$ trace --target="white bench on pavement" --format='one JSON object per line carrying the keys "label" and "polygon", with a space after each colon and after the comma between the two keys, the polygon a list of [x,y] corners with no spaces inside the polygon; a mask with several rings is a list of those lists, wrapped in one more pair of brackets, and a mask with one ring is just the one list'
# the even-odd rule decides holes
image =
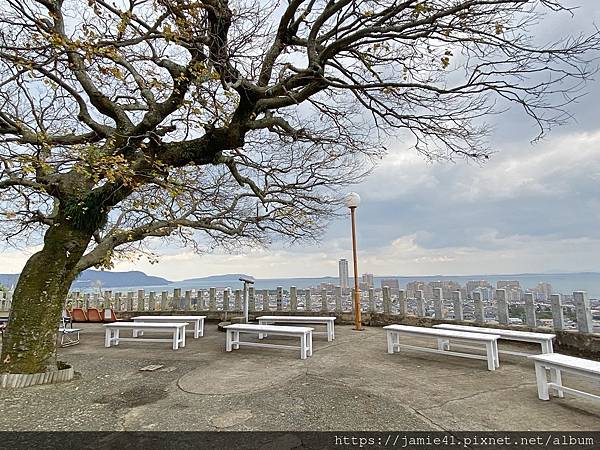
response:
{"label": "white bench on pavement", "polygon": [[[534,361],[538,393],[539,400],[550,400],[550,390],[555,391],[558,397],[564,397],[564,392],[594,400],[600,400],[600,396],[579,390],[563,386],[561,373],[562,371],[590,378],[600,383],[600,362],[556,353],[548,353],[539,355],[532,355],[528,357]],[[546,368],[550,370],[550,382],[548,381]]]}
{"label": "white bench on pavement", "polygon": [[[557,335],[548,333],[527,332],[521,331],[471,326],[465,325],[445,324],[433,325],[434,328],[439,328],[451,330],[500,335],[500,339],[505,340],[509,340],[523,342],[536,343],[541,345],[541,351],[543,354],[548,353],[553,353],[553,341]],[[529,356],[530,353],[517,352],[505,350],[499,350],[500,353],[522,356]]]}
{"label": "white bench on pavement", "polygon": [[204,321],[207,316],[184,315],[186,316],[138,316],[131,318],[135,322],[157,323],[166,322],[176,322],[180,321],[184,322],[193,323],[194,327],[193,330],[187,330],[189,331],[193,331],[195,339],[204,336]]}
{"label": "white bench on pavement", "polygon": [[[256,318],[258,319],[260,325],[266,325],[279,323],[300,324],[322,324],[326,325],[326,332],[319,332],[313,331],[313,334],[326,334],[328,341],[333,341],[335,338],[335,332],[334,323],[337,317],[327,316],[261,316]],[[259,335],[259,339],[263,338],[265,334]]]}
{"label": "white bench on pavement", "polygon": [[[444,354],[453,356],[476,359],[486,360],[488,365],[488,370],[492,371],[499,367],[499,363],[497,341],[501,336],[495,335],[479,333],[470,333],[459,331],[441,329],[401,325],[390,325],[383,327],[387,335],[387,343],[388,353],[392,354],[397,351],[399,352],[401,347],[419,351]],[[432,337],[437,339],[437,349],[430,348],[405,344],[400,344],[400,335],[404,335],[424,337]],[[454,342],[467,342],[473,344],[480,344],[486,352],[486,356],[482,355],[450,351],[450,339]]]}
{"label": "white bench on pavement", "polygon": [[[230,352],[234,349],[239,349],[240,345],[271,348],[300,349],[300,358],[305,360],[308,356],[312,356],[313,349],[312,344],[312,336],[313,328],[305,327],[298,327],[267,325],[245,324],[234,324],[223,327],[226,329],[226,351]],[[241,341],[240,334],[257,334],[257,333],[270,335],[300,337],[300,347],[287,345],[275,344],[270,344],[259,342],[255,342]]]}
{"label": "white bench on pavement", "polygon": [[[185,348],[185,327],[189,324],[185,322],[162,323],[126,322],[115,322],[103,325],[106,329],[105,336],[105,347],[109,347],[112,345],[118,345],[120,341],[135,341],[172,342],[173,350],[177,350],[180,346]],[[173,334],[171,339],[157,338],[147,338],[141,339],[136,337],[139,331],[169,332]],[[124,338],[120,337],[120,330],[132,330],[133,338]]]}

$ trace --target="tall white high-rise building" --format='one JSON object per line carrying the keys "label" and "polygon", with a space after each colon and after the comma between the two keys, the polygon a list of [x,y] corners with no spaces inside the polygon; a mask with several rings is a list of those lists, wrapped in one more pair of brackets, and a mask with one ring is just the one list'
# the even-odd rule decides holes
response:
{"label": "tall white high-rise building", "polygon": [[342,289],[347,289],[349,286],[348,265],[348,261],[345,259],[340,259],[339,262],[339,284]]}
{"label": "tall white high-rise building", "polygon": [[365,283],[368,288],[370,288],[374,287],[374,276],[373,274],[365,273],[366,274],[362,274],[362,282]]}

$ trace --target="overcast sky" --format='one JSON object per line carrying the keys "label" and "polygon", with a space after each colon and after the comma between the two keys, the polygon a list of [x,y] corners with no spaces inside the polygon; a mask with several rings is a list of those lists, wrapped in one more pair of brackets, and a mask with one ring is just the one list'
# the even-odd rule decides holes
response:
{"label": "overcast sky", "polygon": [[[490,120],[496,127],[491,143],[497,153],[483,166],[463,161],[452,163],[429,163],[400,142],[391,146],[390,153],[367,181],[353,189],[361,195],[362,203],[358,211],[359,273],[369,272],[378,275],[453,275],[561,271],[600,271],[600,80],[596,79],[587,86],[588,95],[571,108],[578,121],[556,129],[543,141],[533,145],[529,142],[537,132],[518,110]],[[337,275],[337,259],[351,259],[350,222],[347,217],[332,224],[323,242],[319,245],[244,252],[234,255],[215,254],[198,256],[185,249],[162,247],[160,264],[151,265],[145,261],[118,263],[115,270],[139,270],[173,280],[217,274],[241,272],[264,278]],[[600,2],[596,0],[578,0],[569,3],[583,6],[574,19],[563,16],[546,23],[541,32],[551,33],[561,26],[561,34],[569,30],[592,30],[593,23],[600,25]],[[0,256],[0,273],[14,273],[20,271],[26,260],[29,251],[4,251]]]}

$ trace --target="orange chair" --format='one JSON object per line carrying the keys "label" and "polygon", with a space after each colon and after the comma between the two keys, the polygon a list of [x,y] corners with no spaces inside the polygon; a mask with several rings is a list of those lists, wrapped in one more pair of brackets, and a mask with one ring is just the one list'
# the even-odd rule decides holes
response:
{"label": "orange chair", "polygon": [[87,313],[88,321],[91,322],[103,322],[103,320],[102,316],[97,308],[87,308]]}
{"label": "orange chair", "polygon": [[85,312],[82,308],[72,308],[71,312],[70,314],[73,322],[87,322],[88,320],[87,316]]}

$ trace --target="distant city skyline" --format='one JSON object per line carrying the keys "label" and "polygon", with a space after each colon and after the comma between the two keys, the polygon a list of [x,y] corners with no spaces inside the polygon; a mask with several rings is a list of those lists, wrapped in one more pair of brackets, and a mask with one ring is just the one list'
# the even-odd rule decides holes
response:
{"label": "distant city skyline", "polygon": [[[506,297],[510,299],[519,299],[521,294],[530,290],[538,292],[546,298],[552,293],[560,293],[570,295],[575,291],[586,291],[591,298],[600,298],[600,272],[593,273],[547,274],[505,274],[501,275],[475,274],[464,276],[418,276],[414,277],[398,275],[379,276],[374,274],[374,288],[379,289],[386,284],[394,291],[404,289],[413,293],[417,289],[429,291],[435,287],[444,288],[447,295],[459,285],[459,289],[468,292],[480,292],[483,300],[492,298],[499,281],[519,281],[516,289]],[[136,291],[141,288],[150,291],[172,290],[178,287],[184,290],[213,287],[241,287],[240,274],[224,274],[208,277],[198,277],[182,280],[171,280],[152,277],[140,272],[119,272],[107,271],[101,272],[92,270],[83,272],[71,289],[91,289],[95,290],[99,287],[116,291]],[[325,277],[283,278],[256,278],[256,289],[274,289],[280,285],[286,289],[293,285],[300,289],[312,286],[328,285],[328,289],[334,289],[339,283],[339,276],[323,276]],[[16,275],[0,274],[0,283],[10,289],[16,281]],[[361,285],[361,291],[366,291],[369,287]]]}

